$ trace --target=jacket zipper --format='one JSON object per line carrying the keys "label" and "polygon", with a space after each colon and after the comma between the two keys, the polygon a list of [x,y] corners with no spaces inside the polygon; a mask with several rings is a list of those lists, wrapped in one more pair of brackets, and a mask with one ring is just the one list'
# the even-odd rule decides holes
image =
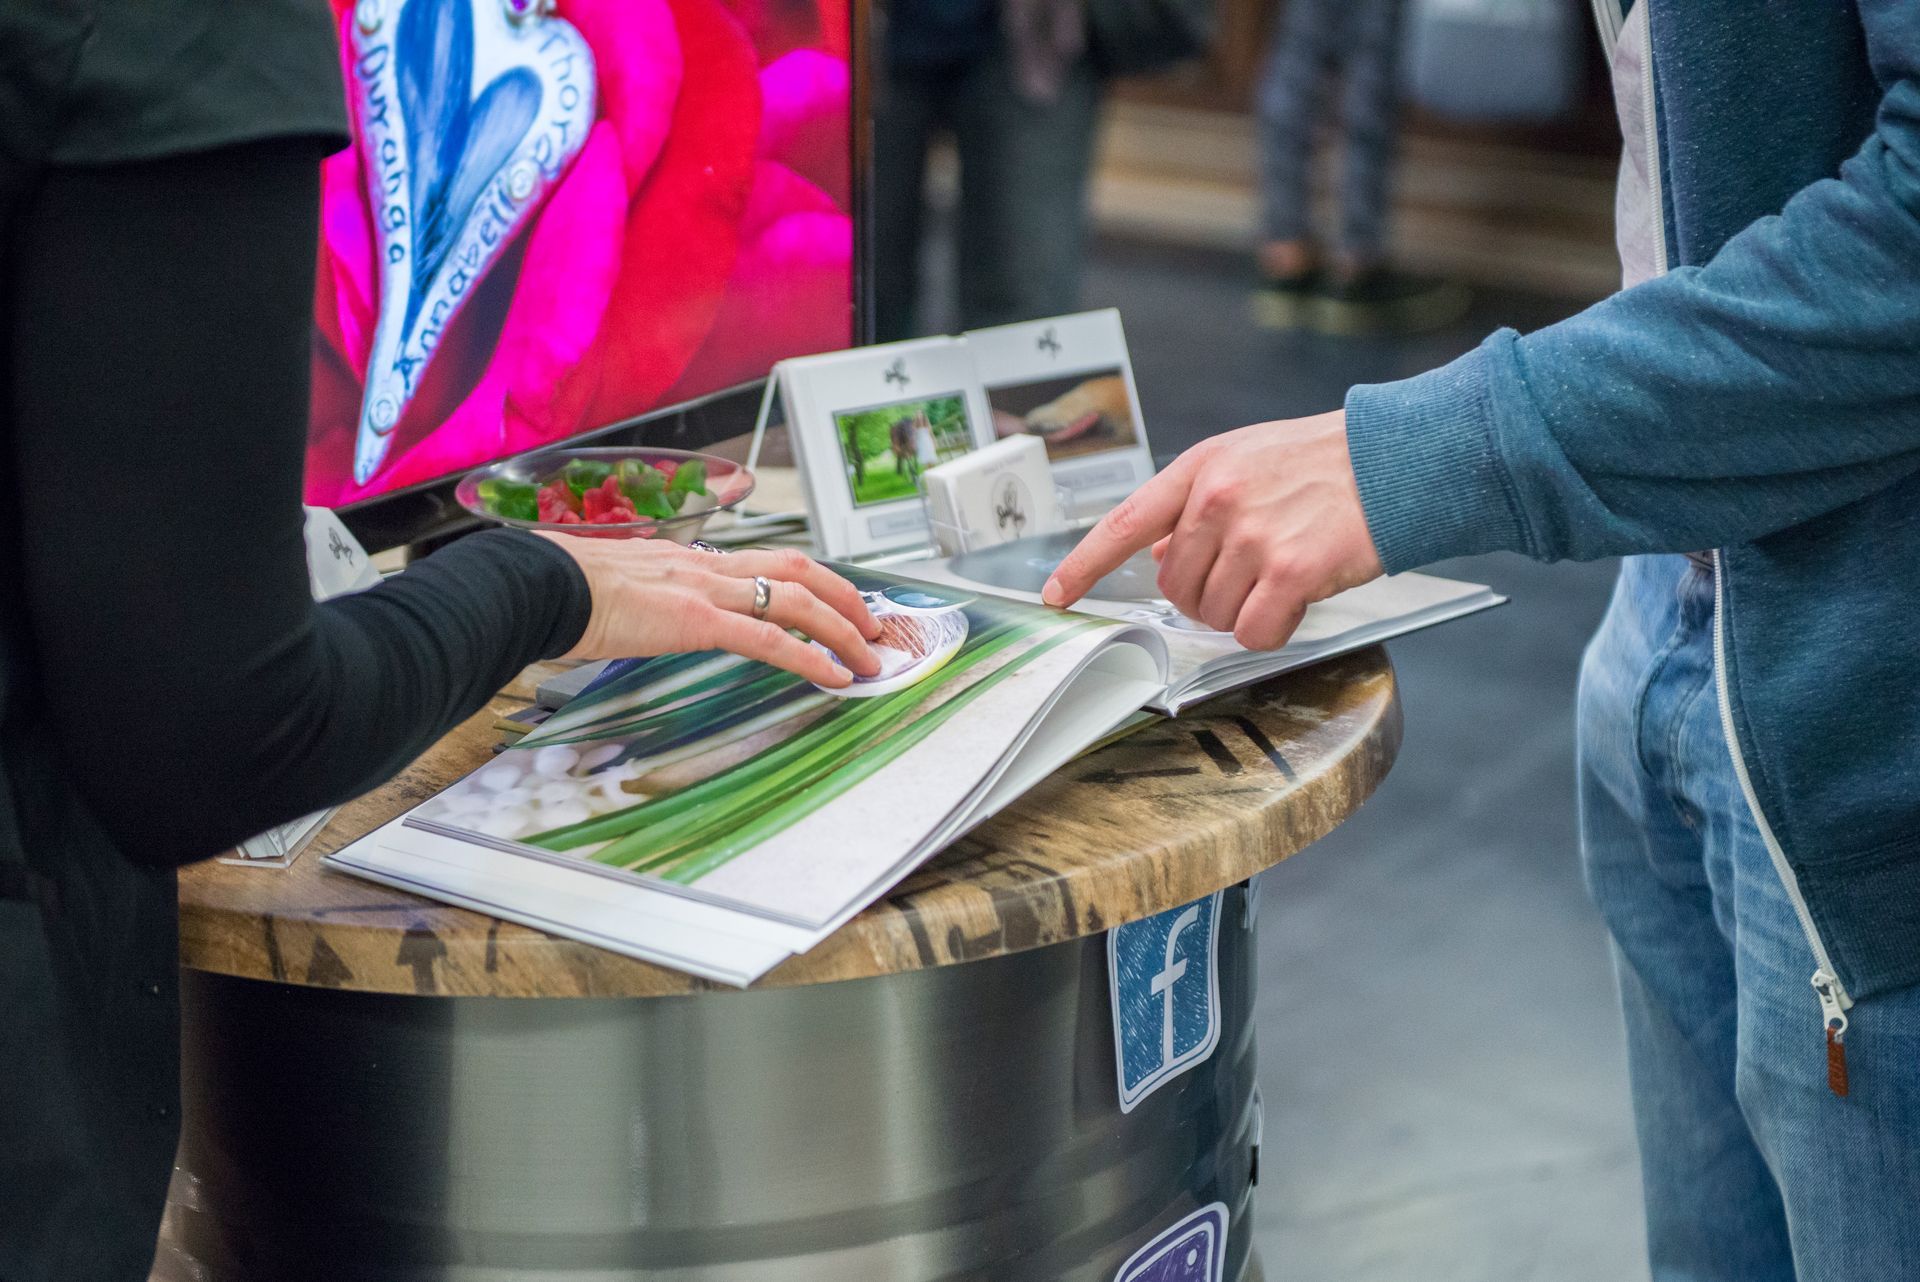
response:
{"label": "jacket zipper", "polygon": [[1624,17],[1622,10],[1622,0],[1592,0],[1592,5],[1607,64],[1611,67]]}
{"label": "jacket zipper", "polygon": [[[1650,209],[1655,220],[1652,238],[1654,253],[1653,276],[1659,277],[1668,271],[1668,253],[1665,236],[1664,197],[1656,113],[1652,28],[1652,15],[1650,10],[1644,14],[1643,23],[1646,37],[1641,74],[1643,138],[1647,161],[1647,177]],[[1639,0],[1644,4],[1650,0]]]}
{"label": "jacket zipper", "polygon": [[1714,671],[1723,732],[1744,800],[1797,916],[1817,965],[1811,981],[1820,1003],[1827,1058],[1829,1088],[1838,1097],[1849,1093],[1844,1043],[1849,1021],[1846,1012],[1853,1004],[1835,970],[1800,889],[1797,878],[1759,804],[1736,733],[1725,659],[1724,591],[1724,561],[1719,549],[1713,553],[1715,573],[1713,631]]}
{"label": "jacket zipper", "polygon": [[[1714,551],[1713,659],[1716,688],[1724,736],[1742,796],[1793,908],[1817,965],[1810,981],[1820,1003],[1830,1091],[1842,1098],[1849,1092],[1844,1042],[1852,1000],[1839,979],[1800,888],[1797,877],[1758,802],[1736,731],[1726,670],[1724,608],[1724,560],[1719,550]],[[1646,38],[1641,78],[1643,142],[1646,154],[1650,211],[1656,222],[1651,239],[1654,249],[1653,276],[1665,275],[1669,267],[1654,85],[1652,13],[1645,14]],[[1609,26],[1617,33],[1620,24],[1602,20],[1603,35]],[[1619,13],[1618,0],[1611,0],[1615,16]],[[1603,0],[1595,0],[1597,13]]]}

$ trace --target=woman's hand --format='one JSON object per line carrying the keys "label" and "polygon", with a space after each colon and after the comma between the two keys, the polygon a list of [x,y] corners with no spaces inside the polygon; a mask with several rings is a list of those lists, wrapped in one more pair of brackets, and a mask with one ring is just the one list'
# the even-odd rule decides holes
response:
{"label": "woman's hand", "polygon": [[[584,573],[592,595],[591,619],[579,642],[564,658],[587,659],[638,657],[718,648],[772,664],[822,685],[840,687],[851,682],[850,672],[871,676],[880,666],[866,641],[880,629],[854,585],[796,550],[754,550],[723,554],[692,550],[666,541],[601,539],[542,533],[574,558]],[[756,576],[768,579],[772,592],[764,620],[752,616]],[[845,668],[788,631],[797,629],[839,654]]]}
{"label": "woman's hand", "polygon": [[1151,545],[1160,564],[1159,590],[1182,614],[1233,635],[1248,649],[1276,649],[1292,635],[1309,604],[1380,576],[1383,569],[1366,523],[1348,451],[1343,411],[1298,420],[1254,425],[1210,439],[1187,451],[1106,516],[1059,566],[1041,594],[1048,605],[1069,605],[1134,553]]}

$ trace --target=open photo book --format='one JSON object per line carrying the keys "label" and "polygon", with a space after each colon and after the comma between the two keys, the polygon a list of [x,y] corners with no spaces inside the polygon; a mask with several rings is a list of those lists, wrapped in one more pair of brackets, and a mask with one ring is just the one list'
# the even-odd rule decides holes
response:
{"label": "open photo book", "polygon": [[866,596],[882,625],[882,672],[835,692],[759,663],[714,651],[616,664],[568,705],[465,779],[332,856],[328,863],[353,874],[729,984],[744,985],[826,937],[923,861],[1147,708],[1170,712],[1217,692],[1500,602],[1487,588],[1417,575],[1396,576],[1312,607],[1296,645],[1256,656],[1215,633],[1196,632],[1143,601],[1093,599],[1071,612],[1046,608],[999,585],[972,579],[961,559],[888,571],[836,565]]}
{"label": "open photo book", "polygon": [[[1483,586],[1413,572],[1382,578],[1311,606],[1285,647],[1275,651],[1250,651],[1232,637],[1182,615],[1159,595],[1157,563],[1143,551],[1103,578],[1071,610],[1120,623],[1144,626],[1158,635],[1169,653],[1162,688],[1143,706],[1169,717],[1212,696],[1403,634],[1502,604],[1504,599]],[[1039,605],[1046,580],[1082,537],[1083,530],[1068,530],[1016,540],[949,558],[917,562],[900,568],[923,582],[945,588],[987,592],[1007,600]]]}

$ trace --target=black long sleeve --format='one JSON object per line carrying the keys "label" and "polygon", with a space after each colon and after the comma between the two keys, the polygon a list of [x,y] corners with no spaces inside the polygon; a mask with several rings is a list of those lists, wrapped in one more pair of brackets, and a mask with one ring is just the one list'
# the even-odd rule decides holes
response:
{"label": "black long sleeve", "polygon": [[16,642],[30,648],[25,696],[47,741],[0,749],[58,754],[57,770],[129,859],[166,865],[211,855],[258,831],[362,791],[391,774],[533,660],[565,651],[584,630],[590,599],[577,565],[552,544],[514,531],[472,535],[370,592],[315,606],[307,588],[300,499],[318,210],[317,143],[298,139],[237,147],[143,164],[53,171],[10,229],[11,454],[2,481],[19,560],[4,584]]}

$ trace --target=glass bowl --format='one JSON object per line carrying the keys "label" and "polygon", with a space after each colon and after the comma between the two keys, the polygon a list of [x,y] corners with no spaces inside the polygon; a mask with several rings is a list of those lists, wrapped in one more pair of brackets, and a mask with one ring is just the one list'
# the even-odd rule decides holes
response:
{"label": "glass bowl", "polygon": [[[712,455],[689,451],[644,447],[546,449],[512,458],[472,471],[457,484],[456,499],[470,512],[488,521],[519,528],[602,538],[662,537],[681,544],[692,542],[715,512],[733,509],[752,493],[755,483],[752,473],[739,463]],[[616,469],[630,459],[670,473],[695,460],[705,465],[707,495],[688,493],[677,515],[606,524],[549,522],[512,516],[496,511],[482,495],[488,482],[543,486],[562,476],[570,464],[577,462]]]}

